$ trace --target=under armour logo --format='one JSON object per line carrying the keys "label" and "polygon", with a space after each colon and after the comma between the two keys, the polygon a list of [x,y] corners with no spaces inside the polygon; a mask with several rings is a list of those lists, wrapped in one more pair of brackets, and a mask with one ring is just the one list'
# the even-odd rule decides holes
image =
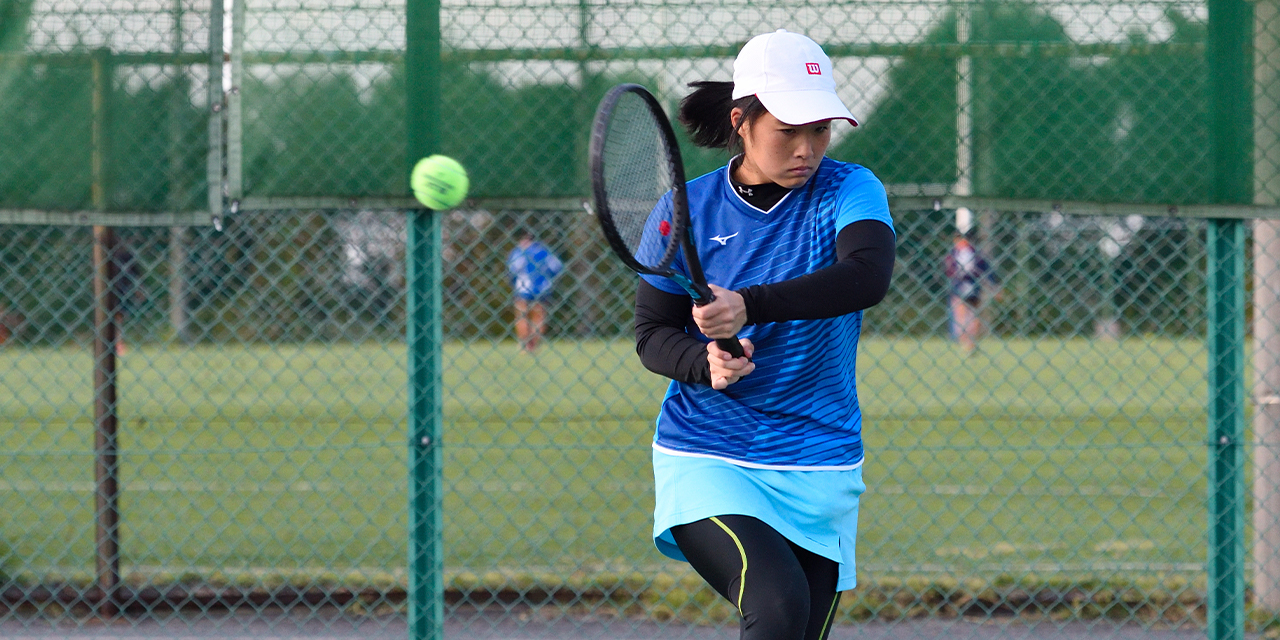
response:
{"label": "under armour logo", "polygon": [[819,63],[806,63],[806,69],[809,75],[821,75],[821,68]]}
{"label": "under armour logo", "polygon": [[722,246],[726,246],[728,240],[739,235],[739,232],[735,232],[734,234],[727,236],[716,236],[709,239],[718,242]]}
{"label": "under armour logo", "polygon": [[741,194],[749,197],[754,195],[751,188],[740,185],[737,186],[737,191]]}

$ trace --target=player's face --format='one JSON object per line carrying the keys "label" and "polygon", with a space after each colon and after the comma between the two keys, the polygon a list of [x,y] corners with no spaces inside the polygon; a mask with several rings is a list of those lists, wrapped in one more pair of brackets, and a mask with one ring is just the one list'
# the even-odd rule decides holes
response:
{"label": "player's face", "polygon": [[[830,142],[831,121],[827,120],[801,125],[791,125],[782,122],[767,112],[751,122],[744,123],[740,130],[744,146],[744,157],[735,178],[746,184],[760,184],[772,182],[788,188],[802,186],[817,169]],[[735,124],[742,116],[741,109],[734,109],[731,115]]]}

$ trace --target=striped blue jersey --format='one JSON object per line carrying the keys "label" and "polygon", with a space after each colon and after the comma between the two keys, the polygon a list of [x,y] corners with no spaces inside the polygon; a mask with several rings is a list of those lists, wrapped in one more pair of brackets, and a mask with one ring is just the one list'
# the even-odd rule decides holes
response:
{"label": "striped blue jersey", "polygon": [[508,273],[517,296],[522,299],[533,301],[542,299],[550,295],[555,279],[563,268],[563,262],[542,243],[534,241],[527,247],[518,246],[512,249],[507,258]]}
{"label": "striped blue jersey", "polygon": [[[755,371],[722,391],[674,381],[663,399],[653,447],[669,454],[714,457],[745,466],[770,468],[847,469],[862,464],[861,414],[856,391],[855,361],[862,320],[862,311],[835,318],[749,325],[739,334],[753,342]],[[692,238],[709,282],[732,290],[796,278],[835,263],[838,230],[858,220],[880,220],[892,227],[885,190],[871,171],[860,166],[824,158],[815,174],[803,186],[794,189],[766,213],[742,200],[730,185],[728,166],[688,182]],[[643,276],[652,285],[673,295],[686,293],[675,281],[656,276]],[[669,216],[669,202],[656,207],[653,218]],[[690,329],[701,341],[710,342],[690,321]],[[686,274],[682,257],[673,266]],[[651,218],[650,232],[658,226]]]}

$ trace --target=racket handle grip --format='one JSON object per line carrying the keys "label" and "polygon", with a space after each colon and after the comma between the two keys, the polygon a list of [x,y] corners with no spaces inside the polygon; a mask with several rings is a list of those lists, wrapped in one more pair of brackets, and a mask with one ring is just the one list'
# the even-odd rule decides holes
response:
{"label": "racket handle grip", "polygon": [[[737,337],[721,339],[715,339],[716,344],[721,350],[726,352],[735,358],[745,357],[745,353]],[[698,306],[704,306],[714,301],[715,297],[709,288],[704,284],[694,283],[696,293],[692,294],[694,304]]]}
{"label": "racket handle grip", "polygon": [[737,358],[744,357],[745,353],[741,344],[736,336],[735,337],[724,339],[716,339],[715,341],[718,347],[723,351],[729,353],[732,357]]}

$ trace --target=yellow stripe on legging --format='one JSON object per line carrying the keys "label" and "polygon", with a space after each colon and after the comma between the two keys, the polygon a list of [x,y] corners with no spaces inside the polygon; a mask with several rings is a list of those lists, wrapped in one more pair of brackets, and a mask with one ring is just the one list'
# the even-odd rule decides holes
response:
{"label": "yellow stripe on legging", "polygon": [[745,589],[745,583],[747,568],[747,558],[744,547],[737,536],[722,522],[716,516],[709,519],[716,524],[726,532],[732,539],[739,550],[742,561],[742,565],[739,594],[737,604],[740,614],[742,614],[742,600]]}
{"label": "yellow stripe on legging", "polygon": [[833,621],[835,612],[840,599],[840,595],[838,591],[833,600],[832,605],[827,617],[822,631],[817,638],[820,640],[826,640],[827,635],[829,632],[832,621]]}

